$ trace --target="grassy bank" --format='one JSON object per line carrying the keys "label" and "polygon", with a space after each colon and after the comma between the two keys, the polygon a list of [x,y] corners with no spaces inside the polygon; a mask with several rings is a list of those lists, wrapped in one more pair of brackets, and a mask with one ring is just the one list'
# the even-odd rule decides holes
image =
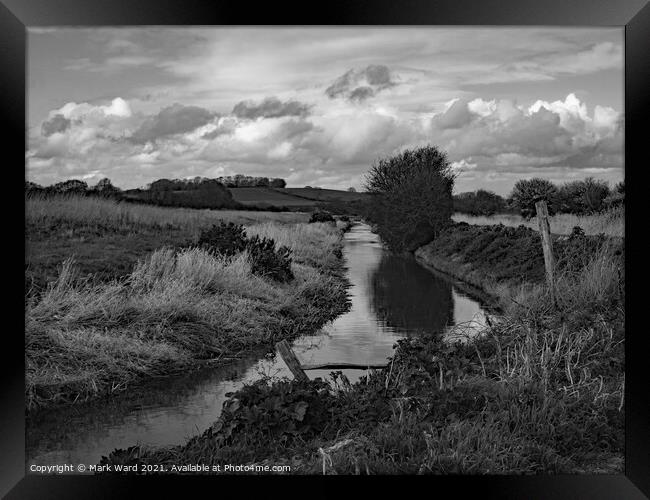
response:
{"label": "grassy bank", "polygon": [[[28,410],[81,401],[120,391],[139,380],[226,360],[256,347],[272,345],[276,341],[312,332],[347,309],[346,283],[341,271],[342,226],[299,223],[306,214],[244,213],[175,209],[119,204],[104,200],[66,198],[57,200],[32,199],[27,201],[27,271],[42,287],[26,296],[26,393]],[[219,220],[245,222],[248,235],[267,236],[292,250],[294,281],[280,284],[253,274],[245,251],[232,259],[217,257],[191,245],[199,230]]]}
{"label": "grassy bank", "polygon": [[[569,235],[575,226],[581,227],[587,235],[596,235],[602,233],[608,236],[617,237],[624,237],[624,207],[619,207],[600,214],[588,215],[558,214],[549,218],[551,233],[559,235]],[[519,215],[511,214],[501,214],[490,216],[473,216],[459,213],[455,213],[452,218],[456,222],[464,222],[474,225],[496,225],[501,224],[512,227],[524,226],[537,231],[538,223],[536,218],[528,220]]]}
{"label": "grassy bank", "polygon": [[[160,449],[134,448],[113,451],[104,463],[200,464],[290,465],[292,474],[479,474],[610,473],[623,471],[624,419],[624,281],[621,250],[607,240],[573,240],[567,247],[579,248],[584,243],[591,251],[587,254],[578,252],[558,273],[557,304],[552,305],[545,286],[536,278],[544,266],[534,259],[523,279],[514,280],[515,270],[491,291],[501,302],[501,314],[480,337],[451,344],[434,337],[400,340],[389,367],[351,385],[339,374],[332,374],[332,385],[319,379],[307,382],[261,380],[234,393],[213,426],[184,445]],[[488,238],[504,243],[500,258],[510,258],[521,250],[515,234],[500,228]],[[474,264],[495,255],[494,248],[485,242],[464,255],[474,255]],[[456,225],[449,236],[449,245],[455,236],[474,237],[472,231]],[[528,237],[519,229],[522,241]]]}
{"label": "grassy bank", "polygon": [[[498,295],[508,289],[541,283],[545,280],[544,260],[540,237],[538,232],[524,226],[512,227],[501,225],[472,225],[460,222],[455,224],[441,232],[435,240],[417,250],[414,256],[432,267],[494,295]],[[578,272],[582,266],[597,254],[603,245],[609,245],[612,254],[623,254],[623,239],[598,235],[574,234],[569,236],[553,236],[553,251],[556,262],[557,271],[567,274]]]}
{"label": "grassy bank", "polygon": [[75,257],[77,267],[82,274],[92,274],[100,279],[110,279],[126,276],[138,260],[163,246],[179,247],[195,240],[201,230],[220,221],[231,222],[247,225],[269,222],[277,224],[290,224],[308,221],[309,214],[296,212],[284,213],[237,211],[223,211],[160,207],[122,203],[100,198],[65,196],[47,198],[36,196],[26,198],[26,240],[25,293],[39,293],[58,275],[61,264],[69,257]]}

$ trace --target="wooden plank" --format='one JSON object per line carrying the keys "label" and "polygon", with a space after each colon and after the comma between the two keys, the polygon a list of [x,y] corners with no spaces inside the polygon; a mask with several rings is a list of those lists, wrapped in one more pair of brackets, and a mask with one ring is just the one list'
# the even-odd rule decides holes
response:
{"label": "wooden plank", "polygon": [[285,363],[292,373],[297,380],[301,381],[305,381],[309,380],[309,379],[303,370],[295,354],[292,350],[289,344],[286,340],[282,340],[276,344],[277,349]]}
{"label": "wooden plank", "polygon": [[330,369],[358,369],[362,370],[371,369],[381,369],[386,367],[389,365],[387,363],[381,364],[364,364],[342,363],[328,363],[324,364],[310,364],[300,365],[303,370]]}
{"label": "wooden plank", "polygon": [[555,302],[554,266],[555,267],[550,230],[550,226],[548,218],[548,212],[546,202],[542,200],[535,203],[539,226],[539,230],[541,237],[544,256],[547,283],[552,300],[554,304]]}

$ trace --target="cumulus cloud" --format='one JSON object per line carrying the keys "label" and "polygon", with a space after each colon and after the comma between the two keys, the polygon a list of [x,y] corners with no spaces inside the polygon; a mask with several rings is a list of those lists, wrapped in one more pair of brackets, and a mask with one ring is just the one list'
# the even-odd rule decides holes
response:
{"label": "cumulus cloud", "polygon": [[338,78],[325,90],[325,94],[332,99],[340,97],[355,101],[362,101],[372,97],[382,90],[395,86],[397,84],[389,68],[384,65],[370,65],[365,68],[357,70],[349,70]]}
{"label": "cumulus cloud", "polygon": [[289,178],[290,182],[316,185],[343,186],[361,178],[373,161],[405,149],[432,143],[447,151],[454,170],[458,172],[460,187],[466,181],[510,184],[522,176],[540,175],[539,171],[558,176],[557,172],[600,171],[613,178],[613,169],[621,169],[623,142],[622,114],[607,106],[590,107],[572,93],[556,101],[532,100],[523,106],[510,99],[454,98],[433,115],[428,111],[404,112],[385,103],[359,107],[349,102],[349,98],[334,102],[321,97],[329,107],[319,106],[304,116],[301,107],[286,106],[293,101],[265,100],[256,103],[242,101],[238,111],[222,117],[204,107],[175,104],[147,115],[132,111],[128,101],[117,98],[104,105],[69,103],[50,113],[30,139],[28,165],[41,183],[89,173],[88,158],[93,158],[92,171],[110,177],[120,186],[131,187],[165,176],[250,174]]}
{"label": "cumulus cloud", "polygon": [[196,106],[185,106],[177,103],[170,106],[163,108],[157,115],[147,118],[129,138],[131,142],[139,144],[150,142],[163,137],[190,132],[210,122],[216,115],[215,113],[203,108]]}
{"label": "cumulus cloud", "polygon": [[457,99],[452,101],[451,105],[447,108],[445,112],[434,117],[434,125],[441,129],[457,129],[469,124],[474,116],[477,116],[471,110],[466,100]]}
{"label": "cumulus cloud", "polygon": [[510,100],[498,100],[486,101],[479,98],[471,101],[456,100],[448,108],[431,119],[431,134],[449,154],[457,166],[476,165],[471,169],[495,172],[530,172],[534,169],[565,167],[576,169],[598,168],[613,169],[622,168],[622,115],[609,107],[598,106],[590,113],[587,104],[571,93],[565,99],[550,102],[539,100],[527,107]]}
{"label": "cumulus cloud", "polygon": [[268,97],[258,103],[251,101],[242,101],[235,105],[231,114],[240,118],[251,119],[262,118],[276,118],[286,116],[305,116],[309,114],[310,109],[309,105],[295,100],[291,100],[284,102],[276,97]]}
{"label": "cumulus cloud", "polygon": [[55,133],[65,132],[71,125],[71,120],[65,117],[61,114],[55,114],[54,116],[47,120],[43,122],[41,127],[42,135],[47,137]]}

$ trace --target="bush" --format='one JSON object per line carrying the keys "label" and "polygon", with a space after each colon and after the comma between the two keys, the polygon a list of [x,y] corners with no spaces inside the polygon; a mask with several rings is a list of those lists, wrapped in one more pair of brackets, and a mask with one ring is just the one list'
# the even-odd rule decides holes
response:
{"label": "bush", "polygon": [[268,277],[279,282],[286,282],[291,281],[294,277],[291,267],[291,250],[284,245],[276,250],[276,245],[274,240],[269,238],[261,238],[257,235],[247,241],[246,245],[253,274]]}
{"label": "bush", "polygon": [[201,248],[220,255],[228,256],[232,256],[246,249],[247,243],[246,233],[243,226],[232,223],[226,223],[222,222],[218,225],[214,225],[210,228],[201,232],[198,240],[198,244]]}
{"label": "bush", "polygon": [[271,238],[261,238],[257,235],[251,238],[247,237],[244,226],[238,224],[221,222],[220,225],[214,225],[210,228],[201,232],[198,241],[198,246],[214,254],[231,257],[247,249],[252,273],[263,277],[267,277],[279,282],[290,282],[294,277],[291,267],[291,250],[285,246],[276,249],[276,242]]}
{"label": "bush", "polygon": [[595,213],[600,211],[604,208],[615,206],[618,200],[610,197],[610,190],[606,182],[589,177],[581,181],[570,182],[563,185],[559,188],[556,194],[556,212],[571,213],[579,215]]}
{"label": "bush", "polygon": [[434,239],[438,232],[450,223],[453,210],[452,190],[455,177],[451,169],[446,153],[433,146],[427,146],[414,150],[407,150],[393,157],[381,159],[373,165],[366,179],[366,191],[372,195],[367,207],[367,214],[376,231],[389,248],[394,251],[412,251]]}
{"label": "bush", "polygon": [[324,211],[317,211],[312,213],[310,219],[309,218],[309,223],[326,222],[335,222],[335,220],[332,215],[328,212]]}
{"label": "bush", "polygon": [[551,182],[547,180],[539,178],[534,178],[527,180],[523,179],[516,182],[510,197],[513,206],[519,210],[522,217],[527,218],[532,218],[536,213],[535,203],[539,201],[546,201],[548,209],[549,215],[553,215],[557,210],[557,187]]}

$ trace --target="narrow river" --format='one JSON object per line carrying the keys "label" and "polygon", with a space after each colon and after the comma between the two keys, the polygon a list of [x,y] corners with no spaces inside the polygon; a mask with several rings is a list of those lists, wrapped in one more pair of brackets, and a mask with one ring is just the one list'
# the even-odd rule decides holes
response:
{"label": "narrow river", "polygon": [[[242,360],[222,368],[199,371],[183,377],[163,379],[110,400],[49,412],[29,419],[27,423],[26,442],[27,463],[41,465],[95,463],[115,448],[124,448],[136,444],[157,446],[179,444],[209,427],[218,417],[226,394],[265,374],[281,377],[292,376],[279,356],[262,358],[258,356]],[[419,335],[445,335],[454,325],[481,326],[486,314],[479,303],[460,291],[447,279],[426,269],[411,258],[392,255],[384,249],[377,236],[365,224],[357,224],[345,236],[344,256],[351,286],[349,292],[352,303],[351,310],[328,325],[318,335],[297,339],[293,344],[294,350],[302,363],[346,362],[351,363],[383,363],[392,353],[394,343],[401,338]],[[358,370],[345,370],[345,374],[353,382],[366,373]],[[328,376],[328,370],[315,370],[307,372],[311,378]]]}

